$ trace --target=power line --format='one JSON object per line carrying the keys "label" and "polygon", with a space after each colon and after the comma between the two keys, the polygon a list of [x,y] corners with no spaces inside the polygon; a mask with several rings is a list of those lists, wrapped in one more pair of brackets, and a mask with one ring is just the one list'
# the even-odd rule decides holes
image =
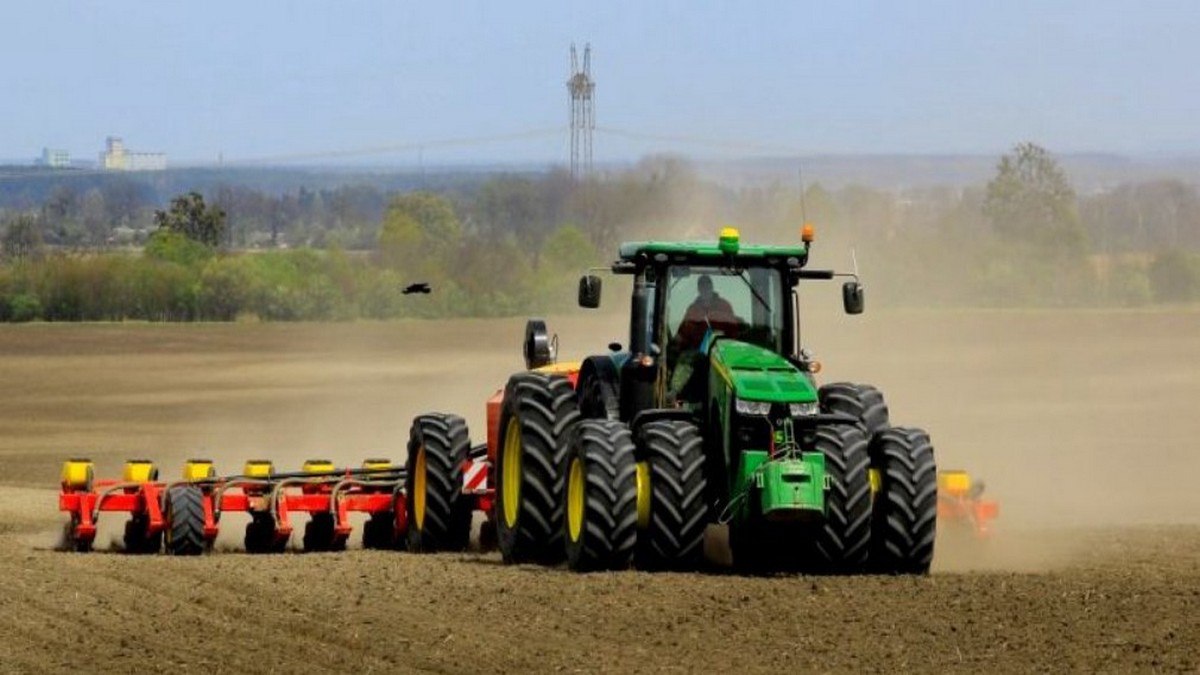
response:
{"label": "power line", "polygon": [[630,140],[687,145],[745,152],[768,153],[780,155],[789,155],[802,154],[799,150],[758,142],[735,139],[721,139],[698,136],[664,134],[635,131],[617,128],[600,126],[595,129],[601,133]]}
{"label": "power line", "polygon": [[[386,144],[339,150],[330,150],[236,159],[222,158],[215,162],[194,162],[171,166],[173,170],[187,169],[230,168],[250,166],[266,166],[299,162],[391,154],[416,151],[423,156],[425,150],[432,148],[474,147],[499,143],[553,137],[561,137],[565,130],[563,127],[548,127],[510,133],[471,137],[447,138]],[[0,180],[39,178],[53,178],[98,175],[153,175],[158,171],[117,171],[98,169],[78,169],[44,170],[25,172],[0,172]]]}

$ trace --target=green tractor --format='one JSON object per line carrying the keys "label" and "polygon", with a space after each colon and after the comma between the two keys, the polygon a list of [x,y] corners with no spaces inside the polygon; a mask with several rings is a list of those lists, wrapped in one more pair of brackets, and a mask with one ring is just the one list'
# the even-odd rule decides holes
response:
{"label": "green tractor", "polygon": [[[836,383],[817,386],[819,365],[799,342],[797,286],[803,281],[851,277],[843,286],[844,310],[852,315],[863,312],[863,290],[855,275],[806,269],[812,237],[806,226],[801,246],[742,246],[736,229],[725,228],[716,242],[639,242],[623,244],[611,272],[634,277],[628,345],[609,344],[609,352],[574,363],[555,363],[557,347],[540,321],[530,321],[525,340],[526,372],[516,374],[489,403],[489,436],[486,452],[495,497],[487,512],[505,561],[556,564],[565,558],[572,569],[583,571],[624,569],[689,570],[703,565],[706,529],[726,524],[734,567],[751,574],[776,572],[924,574],[933,557],[937,509],[936,467],[929,436],[918,428],[890,426],[882,393],[868,385]],[[600,306],[602,280],[590,274],[579,281],[579,305],[590,309]],[[459,497],[452,493],[441,500],[450,505]],[[483,447],[470,454],[483,460]]]}

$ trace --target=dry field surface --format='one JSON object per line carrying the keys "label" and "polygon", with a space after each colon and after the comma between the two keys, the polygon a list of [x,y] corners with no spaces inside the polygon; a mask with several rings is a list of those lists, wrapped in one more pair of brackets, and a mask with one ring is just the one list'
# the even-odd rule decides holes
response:
{"label": "dry field surface", "polygon": [[[107,551],[121,524],[110,517],[93,555],[56,553],[58,464],[66,455],[90,455],[103,475],[117,473],[124,457],[150,456],[172,475],[187,456],[211,456],[230,473],[249,457],[270,457],[282,468],[315,456],[350,464],[376,454],[401,458],[411,416],[428,409],[462,412],[480,437],[485,398],[520,366],[521,320],[313,325],[0,325],[0,672],[97,671],[701,671],[784,670],[851,671],[1200,671],[1200,313],[1194,312],[908,312],[821,317],[806,327],[806,341],[824,362],[827,378],[874,382],[887,393],[894,421],[928,427],[943,467],[962,466],[983,477],[1004,509],[996,537],[984,547],[939,545],[934,574],[924,578],[741,578],[722,573],[654,575],[636,572],[582,576],[534,567],[503,567],[495,555],[422,556],[355,550],[340,554],[249,556],[237,552],[236,533],[203,558],[130,557]],[[594,316],[553,319],[567,357],[598,350],[619,335],[620,318]]]}

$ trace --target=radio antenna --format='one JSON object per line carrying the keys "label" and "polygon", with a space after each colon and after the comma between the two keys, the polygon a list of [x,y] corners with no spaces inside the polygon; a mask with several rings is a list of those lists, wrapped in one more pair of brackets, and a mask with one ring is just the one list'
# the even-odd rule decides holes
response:
{"label": "radio antenna", "polygon": [[798,176],[802,214],[802,221],[806,224],[808,221],[806,207],[806,197],[805,193],[806,191],[803,176],[802,167],[798,166],[797,170]]}

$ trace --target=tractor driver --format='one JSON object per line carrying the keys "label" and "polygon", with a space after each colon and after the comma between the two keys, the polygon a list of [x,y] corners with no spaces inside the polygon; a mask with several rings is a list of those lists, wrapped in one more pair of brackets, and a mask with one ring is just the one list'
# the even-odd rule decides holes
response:
{"label": "tractor driver", "polygon": [[675,367],[670,378],[668,398],[671,402],[690,398],[687,391],[698,364],[705,356],[699,352],[706,335],[710,329],[726,336],[736,337],[740,322],[729,302],[716,293],[710,276],[702,273],[697,280],[697,297],[689,306],[673,340],[677,356]]}
{"label": "tractor driver", "polygon": [[729,302],[714,291],[712,278],[704,273],[697,280],[698,295],[688,308],[677,332],[676,343],[681,350],[698,350],[710,326],[714,331],[719,331],[728,336],[736,334],[739,322]]}

